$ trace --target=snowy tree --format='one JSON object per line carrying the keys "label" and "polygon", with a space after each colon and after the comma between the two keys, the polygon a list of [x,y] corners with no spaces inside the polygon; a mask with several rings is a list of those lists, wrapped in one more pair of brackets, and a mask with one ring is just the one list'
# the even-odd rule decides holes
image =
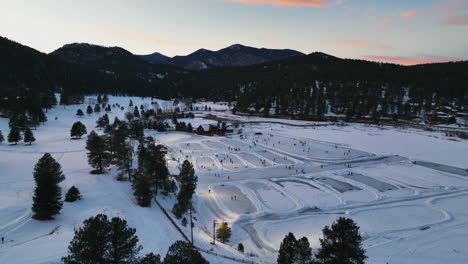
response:
{"label": "snowy tree", "polygon": [[24,142],[27,143],[29,144],[27,145],[31,145],[33,141],[34,143],[36,140],[33,134],[33,133],[29,127],[28,126],[25,130],[24,135]]}
{"label": "snowy tree", "polygon": [[279,254],[278,253],[277,263],[280,264],[295,264],[295,263],[297,259],[297,240],[294,235],[293,233],[288,233],[283,240],[280,245]]}
{"label": "snowy tree", "polygon": [[164,260],[164,264],[188,264],[186,263],[195,264],[210,264],[190,243],[183,241],[179,240],[170,246],[168,251]]}
{"label": "snowy tree", "polygon": [[58,184],[65,179],[61,169],[61,165],[48,153],[45,153],[35,166],[33,174],[36,186],[34,191],[32,211],[33,211],[33,218],[40,220],[44,220],[51,219],[58,214],[62,207],[61,196],[61,189]]}
{"label": "snowy tree", "polygon": [[65,202],[73,202],[77,200],[81,200],[82,198],[82,197],[79,190],[75,186],[71,186],[73,187],[70,187],[66,194],[65,198]]}
{"label": "snowy tree", "polygon": [[97,126],[95,127],[100,128],[105,128],[110,123],[109,118],[107,114],[104,114],[101,118],[100,116],[96,122]]}
{"label": "snowy tree", "polygon": [[13,126],[10,131],[8,135],[8,142],[10,143],[14,143],[15,146],[20,140],[21,142],[22,137],[19,128],[17,126]]}
{"label": "snowy tree", "polygon": [[87,131],[86,126],[79,121],[73,124],[71,129],[70,132],[70,136],[74,139],[81,139],[81,137],[87,133]]}
{"label": "snowy tree", "polygon": [[153,196],[151,189],[151,184],[149,179],[142,175],[138,174],[133,177],[132,181],[132,185],[134,192],[134,196],[138,204],[139,205],[143,207],[149,207],[151,204],[151,200]]}
{"label": "snowy tree", "polygon": [[105,168],[109,167],[111,160],[111,156],[107,149],[107,144],[104,136],[99,136],[95,131],[91,131],[88,137],[86,144],[86,148],[89,152],[87,154],[88,158],[88,162],[92,167],[96,169],[94,173],[100,174],[104,173]]}
{"label": "snowy tree", "polygon": [[84,114],[82,110],[80,109],[78,109],[76,113],[76,114],[78,117],[82,117]]}
{"label": "snowy tree", "polygon": [[93,113],[93,109],[91,105],[88,105],[87,110],[86,111],[88,115],[91,115]]}
{"label": "snowy tree", "polygon": [[149,253],[144,256],[144,257],[139,260],[138,264],[162,264],[160,255],[159,254],[155,255],[154,253]]}
{"label": "snowy tree", "polygon": [[0,131],[0,144],[1,142],[2,144],[5,139],[1,130]]}
{"label": "snowy tree", "polygon": [[94,107],[94,112],[99,113],[101,110],[101,108],[99,104],[96,104]]}
{"label": "snowy tree", "polygon": [[84,221],[84,226],[75,230],[75,234],[68,248],[68,256],[62,258],[65,264],[99,263],[102,264],[132,264],[137,263],[138,254],[142,248],[138,244],[138,238],[135,234],[136,230],[128,226],[126,221],[117,217],[112,218],[109,222],[107,215],[99,214]]}
{"label": "snowy tree", "polygon": [[192,197],[195,192],[197,184],[198,178],[195,173],[193,166],[188,160],[185,160],[182,165],[182,167],[178,178],[180,181],[180,190],[177,196],[177,202],[174,206],[173,210],[172,210],[176,217],[179,218],[191,207],[191,201]]}
{"label": "snowy tree", "polygon": [[362,247],[362,238],[359,233],[359,228],[355,222],[351,219],[340,217],[337,221],[332,224],[331,227],[325,226],[323,230],[323,236],[320,240],[321,247],[316,254],[316,259],[318,263],[326,264],[343,263],[364,264],[364,261],[367,257],[365,251]]}

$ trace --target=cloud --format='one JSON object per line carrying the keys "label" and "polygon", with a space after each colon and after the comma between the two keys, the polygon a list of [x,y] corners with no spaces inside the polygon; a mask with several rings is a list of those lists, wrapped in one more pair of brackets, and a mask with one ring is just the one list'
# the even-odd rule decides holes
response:
{"label": "cloud", "polygon": [[[332,0],[227,0],[227,1],[240,3],[247,4],[265,4],[279,6],[289,6],[298,7],[302,6],[313,7],[327,7],[331,5],[332,4]],[[338,1],[334,1],[335,4],[339,4],[343,1],[339,0]]]}
{"label": "cloud", "polygon": [[465,6],[466,5],[468,5],[468,0],[456,0],[458,1],[445,2],[447,3],[440,4],[433,7],[430,12],[433,13],[441,13],[450,12],[454,10],[457,10]]}
{"label": "cloud", "polygon": [[393,24],[393,19],[389,18],[385,18],[381,20],[378,24],[379,27],[385,27],[389,26]]}
{"label": "cloud", "polygon": [[343,41],[339,41],[339,44],[344,45],[351,48],[360,49],[393,49],[393,47],[384,43],[377,41],[356,40],[345,40]]}
{"label": "cloud", "polygon": [[382,62],[386,62],[404,65],[410,66],[411,65],[415,65],[433,63],[439,63],[455,61],[461,61],[464,59],[450,57],[432,56],[410,57],[387,56],[362,56],[363,59],[373,61]]}
{"label": "cloud", "polygon": [[453,16],[449,16],[445,18],[440,21],[440,24],[445,25],[451,25],[464,26],[468,26],[468,15],[458,15]]}
{"label": "cloud", "polygon": [[70,27],[81,31],[88,32],[92,32],[100,34],[106,34],[104,35],[114,36],[126,39],[134,39],[152,43],[157,45],[178,46],[188,46],[197,45],[201,43],[170,40],[165,39],[149,34],[141,32],[135,31],[131,31],[118,28],[102,27],[94,25],[78,24],[70,24]]}
{"label": "cloud", "polygon": [[417,11],[413,10],[411,10],[409,11],[403,12],[401,15],[402,17],[407,18],[411,18],[416,16],[417,15],[418,15]]}

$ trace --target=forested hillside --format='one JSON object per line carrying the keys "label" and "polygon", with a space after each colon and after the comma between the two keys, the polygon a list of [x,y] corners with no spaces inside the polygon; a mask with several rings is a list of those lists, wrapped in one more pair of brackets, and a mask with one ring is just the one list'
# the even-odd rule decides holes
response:
{"label": "forested hillside", "polygon": [[53,92],[62,92],[62,103],[67,104],[79,101],[82,95],[100,93],[145,96],[155,96],[161,98],[187,97],[237,101],[239,110],[266,114],[293,115],[299,118],[321,118],[328,113],[343,114],[352,117],[390,115],[409,117],[421,114],[423,110],[428,111],[438,106],[454,106],[460,108],[466,107],[468,103],[468,62],[447,63],[409,66],[337,58],[323,53],[316,53],[242,67],[222,67],[192,72],[168,64],[149,62],[121,48],[115,47],[110,48],[87,44],[69,44],[48,55],[4,38],[0,38],[0,57],[2,61],[0,68],[0,110],[5,114],[12,112],[26,112],[31,116],[42,115],[40,109],[49,108],[55,103]]}
{"label": "forested hillside", "polygon": [[183,94],[198,97],[210,97],[237,100],[239,109],[254,108],[254,111],[286,115],[297,115],[302,118],[311,117],[320,117],[329,112],[359,117],[363,115],[382,114],[397,114],[401,116],[409,116],[420,114],[422,110],[429,110],[439,105],[466,106],[468,102],[468,62],[463,62],[423,65],[409,67],[392,64],[379,63],[357,60],[341,59],[321,53],[314,53],[306,56],[294,57],[279,61],[245,67],[231,68],[221,68],[190,74],[180,80],[179,87]]}

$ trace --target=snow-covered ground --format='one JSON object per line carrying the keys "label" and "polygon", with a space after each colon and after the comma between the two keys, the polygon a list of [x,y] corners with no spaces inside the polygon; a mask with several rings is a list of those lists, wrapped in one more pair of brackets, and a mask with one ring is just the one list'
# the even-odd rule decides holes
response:
{"label": "snow-covered ground", "polygon": [[[199,178],[198,188],[194,198],[195,220],[195,245],[217,253],[239,258],[247,258],[258,263],[274,263],[281,240],[289,232],[308,237],[312,246],[316,249],[322,228],[341,216],[353,218],[360,226],[370,263],[465,263],[468,258],[468,214],[466,208],[468,200],[468,172],[451,168],[451,174],[430,163],[417,163],[422,160],[468,169],[468,141],[456,141],[437,132],[369,126],[357,124],[346,126],[311,126],[325,123],[238,116],[214,110],[228,110],[227,103],[200,103],[199,108],[209,105],[213,111],[196,111],[197,118],[179,121],[191,122],[194,127],[214,121],[199,118],[208,113],[231,119],[251,122],[241,124],[242,134],[235,132],[227,137],[207,137],[189,133],[144,131],[169,148],[168,162],[171,173],[177,174],[179,164],[187,159],[193,163]],[[91,175],[86,159],[85,140],[70,140],[69,133],[72,123],[79,120],[87,126],[88,132],[95,127],[95,121],[103,112],[78,118],[75,114],[78,107],[85,111],[87,105],[55,107],[47,113],[49,121],[34,132],[38,141],[31,146],[0,144],[0,236],[5,236],[6,243],[0,246],[0,263],[59,263],[73,235],[73,228],[80,225],[84,219],[99,213],[125,218],[136,229],[145,253],[152,251],[164,255],[171,243],[182,238],[156,205],[149,208],[141,208],[133,201],[130,183],[115,181],[115,169],[104,175]],[[65,203],[60,215],[53,221],[42,222],[31,219],[31,198],[34,186],[32,174],[34,165],[44,152],[50,152],[62,165],[66,180],[61,183],[63,193],[73,184],[81,190],[84,199],[74,203]],[[210,245],[214,219],[228,222],[233,232],[230,242],[225,245]],[[154,107],[150,98],[110,97],[109,103],[127,106],[130,99],[138,106]],[[174,196],[157,198],[169,212],[174,202]],[[211,263],[236,263],[225,259],[205,254]],[[125,112],[116,107],[109,114],[111,122],[115,116],[123,118]],[[8,120],[0,118],[0,128],[6,136],[8,129]],[[244,243],[246,254],[240,254],[234,249],[238,243]],[[158,105],[167,108],[174,107],[171,101],[158,100]],[[180,226],[188,235],[189,228]]]}

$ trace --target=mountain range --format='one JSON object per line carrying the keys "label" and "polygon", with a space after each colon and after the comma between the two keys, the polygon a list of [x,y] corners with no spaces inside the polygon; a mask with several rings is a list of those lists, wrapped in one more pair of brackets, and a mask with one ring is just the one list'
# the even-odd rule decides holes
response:
{"label": "mountain range", "polygon": [[302,56],[306,54],[293,50],[287,49],[271,49],[250,47],[238,44],[236,44],[217,51],[213,51],[204,49],[200,49],[188,55],[171,57],[166,56],[159,53],[155,53],[148,55],[140,55],[140,57],[147,61],[172,64],[190,70],[201,70],[218,67],[231,67],[253,65],[275,60],[279,60],[294,56]]}
{"label": "mountain range", "polygon": [[258,49],[237,44],[217,51],[199,50],[189,55],[170,58],[158,53],[140,56],[119,47],[105,47],[83,43],[67,44],[48,55],[5,38],[0,38],[0,111],[9,111],[21,105],[32,104],[37,96],[49,96],[56,92],[69,95],[102,93],[147,96],[155,96],[162,98],[187,97],[237,101],[239,107],[269,113],[268,109],[274,108],[275,113],[302,117],[321,116],[329,110],[335,113],[359,116],[377,113],[410,116],[423,111],[430,111],[434,106],[443,105],[468,107],[468,62],[444,63],[409,66],[339,58],[318,52],[306,55],[292,50]]}

